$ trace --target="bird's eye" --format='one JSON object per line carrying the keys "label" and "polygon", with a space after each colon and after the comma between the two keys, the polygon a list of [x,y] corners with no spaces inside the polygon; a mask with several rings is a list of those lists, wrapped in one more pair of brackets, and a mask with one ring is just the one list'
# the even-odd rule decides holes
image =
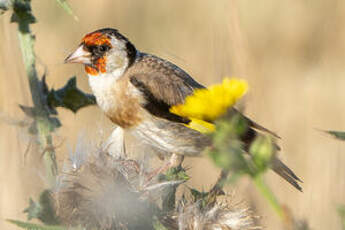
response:
{"label": "bird's eye", "polygon": [[97,49],[99,53],[103,53],[107,51],[108,50],[108,46],[104,45],[101,45],[97,47]]}

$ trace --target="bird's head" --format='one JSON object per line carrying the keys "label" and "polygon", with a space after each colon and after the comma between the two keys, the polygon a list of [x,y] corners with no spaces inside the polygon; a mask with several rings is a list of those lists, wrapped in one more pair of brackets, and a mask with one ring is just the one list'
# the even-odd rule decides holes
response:
{"label": "bird's head", "polygon": [[116,71],[124,71],[134,62],[137,52],[135,47],[130,43],[126,37],[121,34],[115,29],[105,28],[90,33],[84,36],[78,48],[65,59],[65,63],[80,63],[85,65],[85,70],[89,75],[96,76],[106,73],[112,73]]}

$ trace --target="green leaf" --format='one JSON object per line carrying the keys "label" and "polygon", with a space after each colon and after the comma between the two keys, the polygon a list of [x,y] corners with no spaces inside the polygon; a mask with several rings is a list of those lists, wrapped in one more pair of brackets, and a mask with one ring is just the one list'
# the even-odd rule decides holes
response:
{"label": "green leaf", "polygon": [[36,217],[44,223],[44,224],[51,225],[58,225],[59,223],[57,216],[56,216],[53,204],[53,200],[51,196],[51,191],[49,190],[44,190],[40,195],[39,199],[39,203],[41,207],[41,212],[40,212],[38,217]]}
{"label": "green leaf", "polygon": [[25,106],[23,105],[19,105],[20,109],[24,112],[25,115],[31,118],[35,118],[35,117],[37,114],[37,112],[36,112],[34,107]]}
{"label": "green leaf", "polygon": [[191,188],[190,191],[193,198],[193,201],[196,201],[204,199],[209,195],[209,192],[201,192],[195,189]]}
{"label": "green leaf", "polygon": [[[29,230],[68,230],[67,228],[59,226],[46,226],[32,223],[28,222],[24,222],[16,220],[8,219],[7,220],[7,221],[21,228]],[[70,228],[69,230],[71,230]]]}
{"label": "green leaf", "polygon": [[85,93],[77,88],[76,79],[76,77],[72,77],[66,84],[62,89],[56,90],[52,89],[49,93],[47,98],[48,104],[51,108],[59,107],[63,107],[69,109],[75,113],[81,108],[87,106],[96,104],[96,100],[94,96],[90,94]]}
{"label": "green leaf", "polygon": [[13,0],[13,13],[11,18],[11,22],[17,22],[19,25],[19,30],[23,33],[29,33],[29,27],[26,25],[34,23],[37,21],[32,13],[31,6],[31,1],[29,0]]}
{"label": "green leaf", "polygon": [[27,213],[28,220],[30,220],[34,218],[38,218],[39,214],[42,210],[42,209],[39,203],[33,201],[32,198],[30,198],[29,203],[29,207],[24,210],[24,213]]}
{"label": "green leaf", "polygon": [[56,225],[60,224],[54,210],[50,190],[45,190],[40,194],[39,201],[40,202],[34,202],[30,197],[29,205],[30,206],[23,211],[28,214],[28,220],[34,219],[38,219],[44,223],[44,224],[51,225]]}
{"label": "green leaf", "polygon": [[189,179],[189,176],[187,174],[185,169],[179,166],[179,167],[170,168],[160,179],[160,180],[171,181],[177,181],[181,180],[185,181]]}
{"label": "green leaf", "polygon": [[39,83],[40,94],[40,98],[44,105],[49,105],[44,108],[48,110],[48,114],[52,115],[56,115],[58,114],[55,108],[54,107],[50,107],[48,101],[48,96],[50,92],[49,88],[46,82],[46,74],[43,74],[43,75]]}
{"label": "green leaf", "polygon": [[78,17],[74,14],[72,9],[66,0],[56,0],[58,4],[59,4],[61,8],[65,10],[69,15],[73,16],[74,20],[79,21]]}
{"label": "green leaf", "polygon": [[[170,186],[166,188],[165,188],[163,197],[162,198],[162,207],[163,211],[167,212],[172,211],[175,207],[176,199],[175,201],[176,195],[176,191],[179,184],[181,184],[182,183],[178,183],[174,186]],[[164,174],[159,176],[159,181],[187,181],[189,178],[184,168],[180,166],[172,168],[171,168]]]}
{"label": "green leaf", "polygon": [[191,188],[190,187],[190,192],[192,196],[193,200],[194,203],[200,205],[200,208],[203,208],[209,206],[213,206],[217,199],[217,196],[222,195],[224,195],[224,191],[222,189],[218,190],[211,190],[208,192],[199,191],[195,189]]}
{"label": "green leaf", "polygon": [[50,117],[49,115],[48,120],[49,121],[47,125],[50,132],[52,132],[56,130],[58,128],[62,126],[61,122],[60,121],[57,117]]}
{"label": "green leaf", "polygon": [[340,140],[341,140],[345,141],[345,132],[341,131],[324,131],[327,133]]}

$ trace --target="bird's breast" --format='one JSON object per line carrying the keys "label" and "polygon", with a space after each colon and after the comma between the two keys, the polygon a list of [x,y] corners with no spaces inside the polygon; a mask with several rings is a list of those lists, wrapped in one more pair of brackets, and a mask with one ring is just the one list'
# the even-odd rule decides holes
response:
{"label": "bird's breast", "polygon": [[111,77],[103,76],[89,76],[89,83],[96,98],[98,106],[103,110],[108,118],[114,123],[119,126],[123,128],[130,128],[139,124],[142,119],[141,109],[142,109],[139,103],[140,99],[138,94],[134,92],[129,82],[124,79],[112,79]]}

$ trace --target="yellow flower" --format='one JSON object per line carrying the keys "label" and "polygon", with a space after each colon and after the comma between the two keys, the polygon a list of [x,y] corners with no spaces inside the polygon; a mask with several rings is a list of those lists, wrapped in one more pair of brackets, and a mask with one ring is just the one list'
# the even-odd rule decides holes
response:
{"label": "yellow flower", "polygon": [[207,89],[196,89],[193,95],[187,96],[184,104],[176,105],[170,108],[170,112],[183,117],[189,118],[191,121],[187,126],[200,132],[210,132],[214,131],[214,125],[207,121],[213,121],[226,113],[230,107],[232,107],[246,92],[248,88],[247,82],[243,80],[232,78],[234,79],[225,78],[221,84],[211,86]]}

